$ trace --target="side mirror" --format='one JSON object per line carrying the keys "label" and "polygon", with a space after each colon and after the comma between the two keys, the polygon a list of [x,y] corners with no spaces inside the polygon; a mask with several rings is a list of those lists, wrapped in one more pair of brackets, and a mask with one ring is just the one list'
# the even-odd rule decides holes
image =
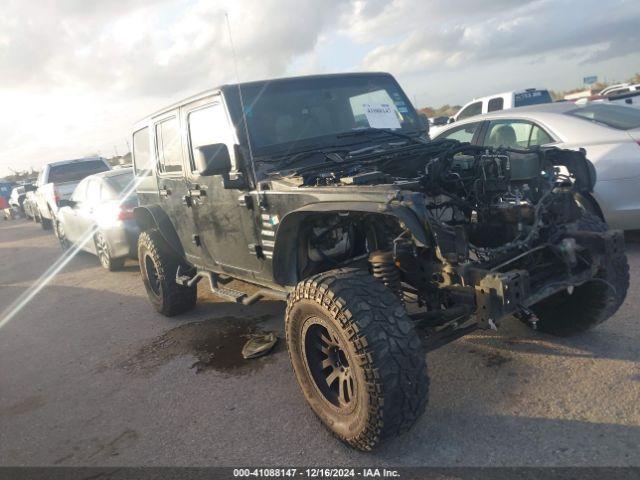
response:
{"label": "side mirror", "polygon": [[197,148],[194,153],[195,157],[194,160],[196,168],[200,176],[207,176],[227,174],[231,171],[231,164],[230,155],[226,144],[220,143],[215,144],[204,145]]}
{"label": "side mirror", "polygon": [[68,199],[62,199],[58,201],[58,205],[60,208],[65,207],[70,207],[72,208],[76,206],[76,202],[72,200]]}
{"label": "side mirror", "polygon": [[448,122],[446,123],[450,124],[455,122],[455,118],[453,117],[449,117]]}

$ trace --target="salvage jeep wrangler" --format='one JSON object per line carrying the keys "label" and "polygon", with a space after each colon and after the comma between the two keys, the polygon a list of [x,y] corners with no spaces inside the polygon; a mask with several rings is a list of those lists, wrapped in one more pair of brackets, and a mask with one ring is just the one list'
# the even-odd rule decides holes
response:
{"label": "salvage jeep wrangler", "polygon": [[[195,307],[198,281],[204,279],[216,295],[247,306],[266,296],[287,301],[284,330],[292,367],[303,394],[313,411],[340,439],[361,450],[370,450],[382,441],[408,430],[425,410],[429,386],[424,353],[479,329],[497,329],[505,319],[518,319],[534,329],[553,335],[571,335],[594,327],[613,315],[625,299],[629,277],[622,232],[609,230],[604,222],[585,207],[595,183],[595,171],[583,152],[553,148],[489,149],[451,140],[428,141],[424,123],[395,79],[386,73],[357,73],[290,78],[222,86],[157,112],[137,124],[132,137],[139,206],[134,213],[141,230],[138,246],[141,275],[150,301],[159,313],[172,317]],[[259,287],[248,294],[228,286],[234,278]]]}

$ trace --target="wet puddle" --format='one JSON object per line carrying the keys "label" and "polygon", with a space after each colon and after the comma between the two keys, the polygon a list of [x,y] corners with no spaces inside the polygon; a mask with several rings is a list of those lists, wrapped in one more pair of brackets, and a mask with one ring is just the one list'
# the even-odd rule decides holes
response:
{"label": "wet puddle", "polygon": [[231,375],[243,375],[260,369],[269,361],[271,356],[284,349],[283,339],[279,338],[278,342],[270,354],[262,358],[244,359],[242,355],[242,348],[252,334],[263,332],[260,324],[270,317],[266,316],[249,319],[230,317],[183,324],[168,331],[140,349],[131,357],[118,366],[132,373],[150,373],[175,358],[183,356],[193,356],[196,361],[190,366],[196,373],[211,370]]}

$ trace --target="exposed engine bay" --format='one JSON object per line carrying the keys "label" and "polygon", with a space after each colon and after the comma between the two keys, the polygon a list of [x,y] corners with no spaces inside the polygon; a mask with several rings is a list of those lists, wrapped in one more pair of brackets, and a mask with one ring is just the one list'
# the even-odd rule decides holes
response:
{"label": "exposed engine bay", "polygon": [[[442,242],[447,237],[464,235],[464,240],[476,260],[488,260],[510,249],[529,245],[538,237],[541,227],[572,222],[579,213],[574,196],[578,193],[591,191],[595,182],[594,170],[583,153],[556,149],[522,150],[494,150],[448,141],[441,141],[419,148],[388,154],[378,153],[343,159],[336,154],[330,155],[331,163],[300,168],[289,174],[289,178],[296,178],[302,186],[364,186],[387,185],[401,192],[415,192],[422,195],[412,197],[414,208],[424,208],[433,232]],[[335,229],[335,223],[313,227],[309,252],[314,261],[343,255],[355,243],[342,228]],[[461,256],[466,257],[468,252],[464,251]]]}
{"label": "exposed engine bay", "polygon": [[388,209],[409,207],[425,226],[433,242],[421,242],[407,225],[390,215],[354,212],[330,213],[310,217],[304,226],[298,262],[304,276],[355,262],[367,263],[370,271],[404,300],[423,308],[421,320],[434,327],[457,323],[476,310],[477,326],[493,329],[501,316],[514,313],[532,319],[528,306],[560,289],[571,288],[591,278],[598,267],[597,252],[604,251],[609,243],[622,244],[621,236],[612,231],[600,238],[579,231],[579,220],[585,213],[576,199],[592,190],[595,180],[594,169],[582,152],[555,149],[521,150],[493,150],[455,142],[446,141],[410,147],[387,154],[378,152],[353,158],[329,155],[326,162],[296,169],[283,177],[304,187],[371,188],[389,185]]}

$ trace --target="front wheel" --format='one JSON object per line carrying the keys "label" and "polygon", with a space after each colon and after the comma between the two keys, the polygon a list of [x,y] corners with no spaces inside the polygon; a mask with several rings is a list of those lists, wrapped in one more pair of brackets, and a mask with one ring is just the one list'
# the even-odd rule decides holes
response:
{"label": "front wheel", "polygon": [[410,428],[424,411],[427,401],[429,381],[427,376],[425,353],[420,339],[402,304],[391,291],[367,272],[355,269],[337,269],[314,276],[298,284],[288,301],[285,326],[288,349],[296,378],[307,401],[315,413],[336,436],[353,447],[365,451],[371,450],[381,441],[404,432]]}
{"label": "front wheel", "polygon": [[197,298],[197,284],[190,287],[182,286],[176,282],[176,275],[178,267],[183,262],[171,249],[157,230],[143,231],[138,238],[138,258],[142,277],[149,299],[156,310],[166,316],[174,316],[194,308]]}
{"label": "front wheel", "polygon": [[[612,316],[622,304],[626,296],[629,285],[629,265],[625,254],[623,250],[613,253],[609,260],[600,270],[595,278],[575,288],[571,295],[566,291],[559,292],[531,307],[538,318],[537,326],[540,331],[560,336],[567,336],[583,332],[600,324]],[[607,225],[596,215],[586,213],[578,223],[580,230],[598,232],[607,231]]]}

